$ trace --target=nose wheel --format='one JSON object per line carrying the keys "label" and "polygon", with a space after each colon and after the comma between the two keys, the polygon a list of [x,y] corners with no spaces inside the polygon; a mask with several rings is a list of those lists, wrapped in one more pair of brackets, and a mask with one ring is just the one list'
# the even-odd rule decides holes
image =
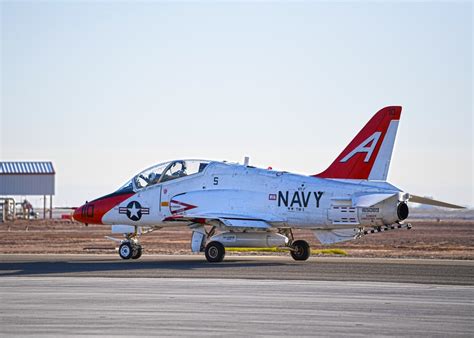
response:
{"label": "nose wheel", "polygon": [[133,248],[133,253],[131,258],[133,259],[137,259],[141,257],[143,249],[142,248],[140,245],[136,245],[134,249]]}
{"label": "nose wheel", "polygon": [[121,258],[126,260],[131,259],[137,259],[141,257],[143,249],[142,248],[140,244],[136,243],[132,243],[129,241],[125,241],[120,245],[119,250],[119,255]]}

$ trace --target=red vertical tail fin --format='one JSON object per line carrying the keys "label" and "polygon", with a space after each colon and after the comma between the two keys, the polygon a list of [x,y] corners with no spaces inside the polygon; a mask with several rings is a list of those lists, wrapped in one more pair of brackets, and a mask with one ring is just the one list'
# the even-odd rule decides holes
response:
{"label": "red vertical tail fin", "polygon": [[386,180],[388,172],[402,107],[398,106],[390,106],[382,109],[375,114],[329,167],[321,173],[313,176],[323,178],[348,179],[382,180]]}

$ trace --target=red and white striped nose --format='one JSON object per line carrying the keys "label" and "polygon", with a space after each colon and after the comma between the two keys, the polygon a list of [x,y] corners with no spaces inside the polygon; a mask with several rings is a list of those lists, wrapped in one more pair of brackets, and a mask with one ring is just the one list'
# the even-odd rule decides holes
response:
{"label": "red and white striped nose", "polygon": [[116,206],[133,195],[133,193],[126,193],[124,194],[113,194],[105,196],[90,202],[87,202],[83,205],[79,207],[74,211],[73,215],[73,219],[79,222],[87,224],[103,224],[102,219],[105,214],[111,210]]}

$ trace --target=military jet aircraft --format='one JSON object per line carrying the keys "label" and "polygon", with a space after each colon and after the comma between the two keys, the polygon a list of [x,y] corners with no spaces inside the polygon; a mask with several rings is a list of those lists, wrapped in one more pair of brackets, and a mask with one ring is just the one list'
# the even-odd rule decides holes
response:
{"label": "military jet aircraft", "polygon": [[410,224],[404,222],[409,213],[407,201],[451,208],[463,207],[410,194],[399,189],[386,181],[402,108],[398,106],[389,106],[378,111],[327,169],[321,173],[309,176],[249,166],[247,157],[244,164],[201,160],[176,160],[155,165],[139,173],[115,192],[86,203],[74,211],[73,218],[77,221],[88,224],[106,224],[112,226],[112,233],[123,233],[123,239],[110,238],[120,243],[119,254],[122,259],[138,259],[143,252],[138,238],[145,233],[168,226],[184,225],[192,229],[191,248],[193,252],[204,252],[209,263],[223,261],[227,247],[278,247],[287,249],[294,260],[306,260],[310,255],[310,247],[306,240],[293,238],[292,229],[311,229],[322,244],[330,244],[359,238],[368,234],[394,229],[411,228]]}

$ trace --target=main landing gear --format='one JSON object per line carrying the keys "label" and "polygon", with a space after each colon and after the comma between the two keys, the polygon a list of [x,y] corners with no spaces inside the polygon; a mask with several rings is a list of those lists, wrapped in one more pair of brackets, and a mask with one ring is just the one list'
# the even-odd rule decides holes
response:
{"label": "main landing gear", "polygon": [[219,242],[215,241],[211,241],[213,242],[208,243],[205,249],[205,254],[207,261],[212,263],[217,262],[222,262],[225,256],[225,250],[224,245]]}
{"label": "main landing gear", "polygon": [[[225,256],[225,248],[223,244],[217,241],[212,241],[206,245],[205,250],[205,256],[208,262],[215,263],[222,262]],[[311,252],[309,244],[303,240],[297,240],[287,247],[290,251],[290,254],[293,259],[297,261],[304,261],[308,259]]]}
{"label": "main landing gear", "polygon": [[288,247],[290,250],[290,254],[293,259],[297,261],[303,261],[307,260],[310,256],[311,251],[310,246],[305,240],[294,240],[293,233],[291,229],[279,229],[279,233],[288,237],[289,239]]}
{"label": "main landing gear", "polygon": [[[292,258],[296,261],[304,261],[308,259],[311,253],[311,249],[307,241],[301,240],[293,241],[293,235],[290,229],[285,229],[279,233],[287,238],[287,244],[284,246],[277,246],[278,248],[285,249],[289,251]],[[206,246],[203,251],[206,256],[207,261],[210,263],[218,263],[223,261],[225,256],[225,248],[224,244],[217,240],[212,240],[212,237],[211,240]],[[232,247],[240,247],[234,243],[230,243]],[[266,248],[267,247],[276,247],[267,244]],[[247,247],[251,245],[242,245],[242,247]],[[233,236],[238,236],[238,233],[234,233]],[[262,233],[263,236],[265,236],[269,233]]]}
{"label": "main landing gear", "polygon": [[290,254],[294,260],[299,261],[304,261],[308,259],[310,255],[310,247],[308,243],[306,241],[302,240],[298,240],[294,242],[293,242],[289,249],[291,249]]}

